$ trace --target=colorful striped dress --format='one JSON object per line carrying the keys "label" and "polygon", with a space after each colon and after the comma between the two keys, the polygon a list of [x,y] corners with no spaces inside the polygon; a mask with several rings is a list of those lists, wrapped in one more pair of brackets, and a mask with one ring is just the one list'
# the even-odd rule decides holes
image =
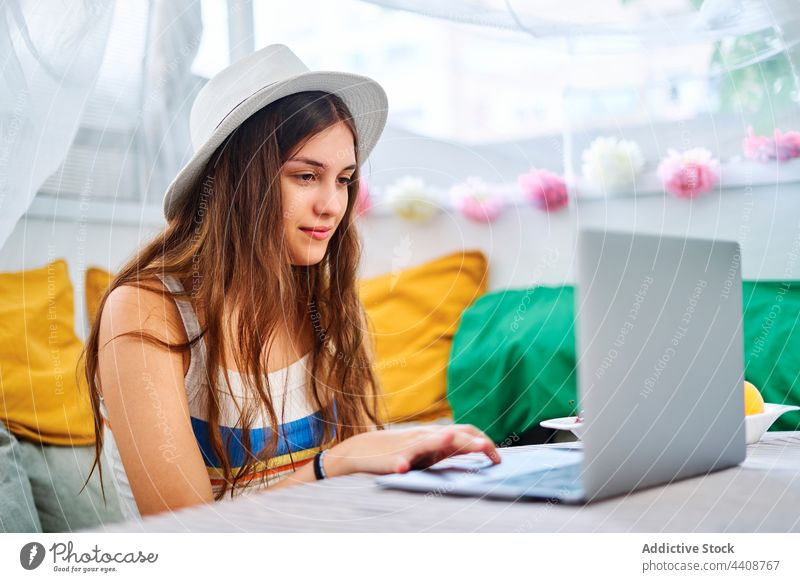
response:
{"label": "colorful striped dress", "polygon": [[[238,482],[235,494],[256,491],[285,477],[312,460],[322,444],[323,424],[318,411],[314,409],[307,396],[307,381],[309,354],[285,368],[268,374],[269,387],[272,393],[275,412],[281,422],[278,428],[278,447],[274,457],[257,464],[254,471]],[[213,492],[217,494],[224,482],[222,464],[211,449],[210,428],[206,413],[207,386],[205,377],[206,347],[202,338],[192,346],[190,364],[185,379],[192,428],[207,469]],[[230,390],[226,390],[223,369],[218,369],[218,385],[220,408],[219,420],[222,442],[227,444],[232,475],[243,465],[246,456],[242,438],[240,412],[248,402],[240,373],[229,370]],[[106,419],[104,454],[126,518],[136,519],[140,517],[110,426]],[[262,410],[260,415],[255,418],[250,432],[251,450],[257,453],[268,444],[273,432],[266,411]],[[185,298],[175,298],[188,338],[194,338],[200,334],[199,321],[190,301]],[[161,279],[171,292],[182,292],[183,288],[178,280],[169,275]],[[107,419],[107,412],[101,399],[100,413]],[[168,455],[168,442],[162,450]],[[321,447],[328,448],[330,442]]]}

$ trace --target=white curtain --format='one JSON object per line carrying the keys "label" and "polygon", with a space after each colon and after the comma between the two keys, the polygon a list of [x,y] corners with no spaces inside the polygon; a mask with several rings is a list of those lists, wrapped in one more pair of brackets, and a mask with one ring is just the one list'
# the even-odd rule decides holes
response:
{"label": "white curtain", "polygon": [[784,49],[799,43],[796,26],[800,19],[798,0],[704,0],[699,9],[694,9],[690,0],[686,0],[683,11],[674,5],[653,5],[646,0],[620,0],[611,7],[604,5],[603,10],[586,10],[588,3],[562,3],[556,15],[538,0],[449,0],[445,2],[431,2],[427,0],[363,0],[380,6],[447,20],[520,32],[539,42],[559,42],[572,51],[583,47],[592,52],[616,52],[622,50],[637,50],[644,47],[679,45],[731,36],[738,36],[767,29],[784,28]]}
{"label": "white curtain", "polygon": [[107,43],[114,5],[111,0],[90,0],[66,2],[47,2],[36,0],[5,0],[0,7],[0,73],[2,80],[0,87],[0,246],[2,246],[40,187],[61,163],[75,135],[87,98],[95,83]]}
{"label": "white curtain", "polygon": [[200,0],[156,0],[151,3],[151,13],[143,87],[142,120],[139,137],[142,148],[142,157],[145,199],[148,203],[160,205],[166,188],[191,155],[189,115],[194,98],[206,80],[191,73],[191,67],[201,42],[203,30]]}

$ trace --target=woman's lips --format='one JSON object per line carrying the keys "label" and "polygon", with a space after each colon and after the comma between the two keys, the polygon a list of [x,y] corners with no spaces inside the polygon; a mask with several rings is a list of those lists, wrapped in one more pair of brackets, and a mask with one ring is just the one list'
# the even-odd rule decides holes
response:
{"label": "woman's lips", "polygon": [[332,231],[331,227],[327,229],[309,228],[301,228],[299,229],[312,238],[316,240],[322,240],[328,238]]}

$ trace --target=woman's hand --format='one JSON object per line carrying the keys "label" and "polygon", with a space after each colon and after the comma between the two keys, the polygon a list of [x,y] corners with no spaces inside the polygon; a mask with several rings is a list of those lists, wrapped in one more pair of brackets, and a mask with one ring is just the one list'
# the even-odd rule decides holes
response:
{"label": "woman's hand", "polygon": [[480,430],[471,425],[457,424],[393,430],[382,430],[363,433],[347,439],[328,450],[323,458],[324,470],[329,477],[359,472],[365,472],[377,474],[403,473],[413,469],[422,469],[430,466],[443,459],[454,455],[475,452],[483,452],[496,464],[501,462],[500,456],[491,440]]}

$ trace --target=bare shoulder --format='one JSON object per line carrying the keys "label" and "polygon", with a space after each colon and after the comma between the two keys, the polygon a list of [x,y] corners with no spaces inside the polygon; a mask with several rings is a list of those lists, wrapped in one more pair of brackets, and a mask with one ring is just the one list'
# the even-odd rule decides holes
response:
{"label": "bare shoulder", "polygon": [[143,281],[138,284],[124,284],[111,291],[105,303],[102,313],[100,325],[100,345],[127,333],[141,331],[151,334],[161,340],[171,343],[181,343],[187,341],[186,333],[176,304],[172,296],[159,280]]}
{"label": "bare shoulder", "polygon": [[100,320],[98,359],[98,382],[101,386],[110,424],[139,512],[145,515],[213,501],[213,494],[204,461],[193,432],[185,379],[188,351],[169,350],[145,339],[136,332],[143,332],[169,344],[184,343],[186,339],[179,312],[171,295],[157,282],[116,287],[107,297]]}

